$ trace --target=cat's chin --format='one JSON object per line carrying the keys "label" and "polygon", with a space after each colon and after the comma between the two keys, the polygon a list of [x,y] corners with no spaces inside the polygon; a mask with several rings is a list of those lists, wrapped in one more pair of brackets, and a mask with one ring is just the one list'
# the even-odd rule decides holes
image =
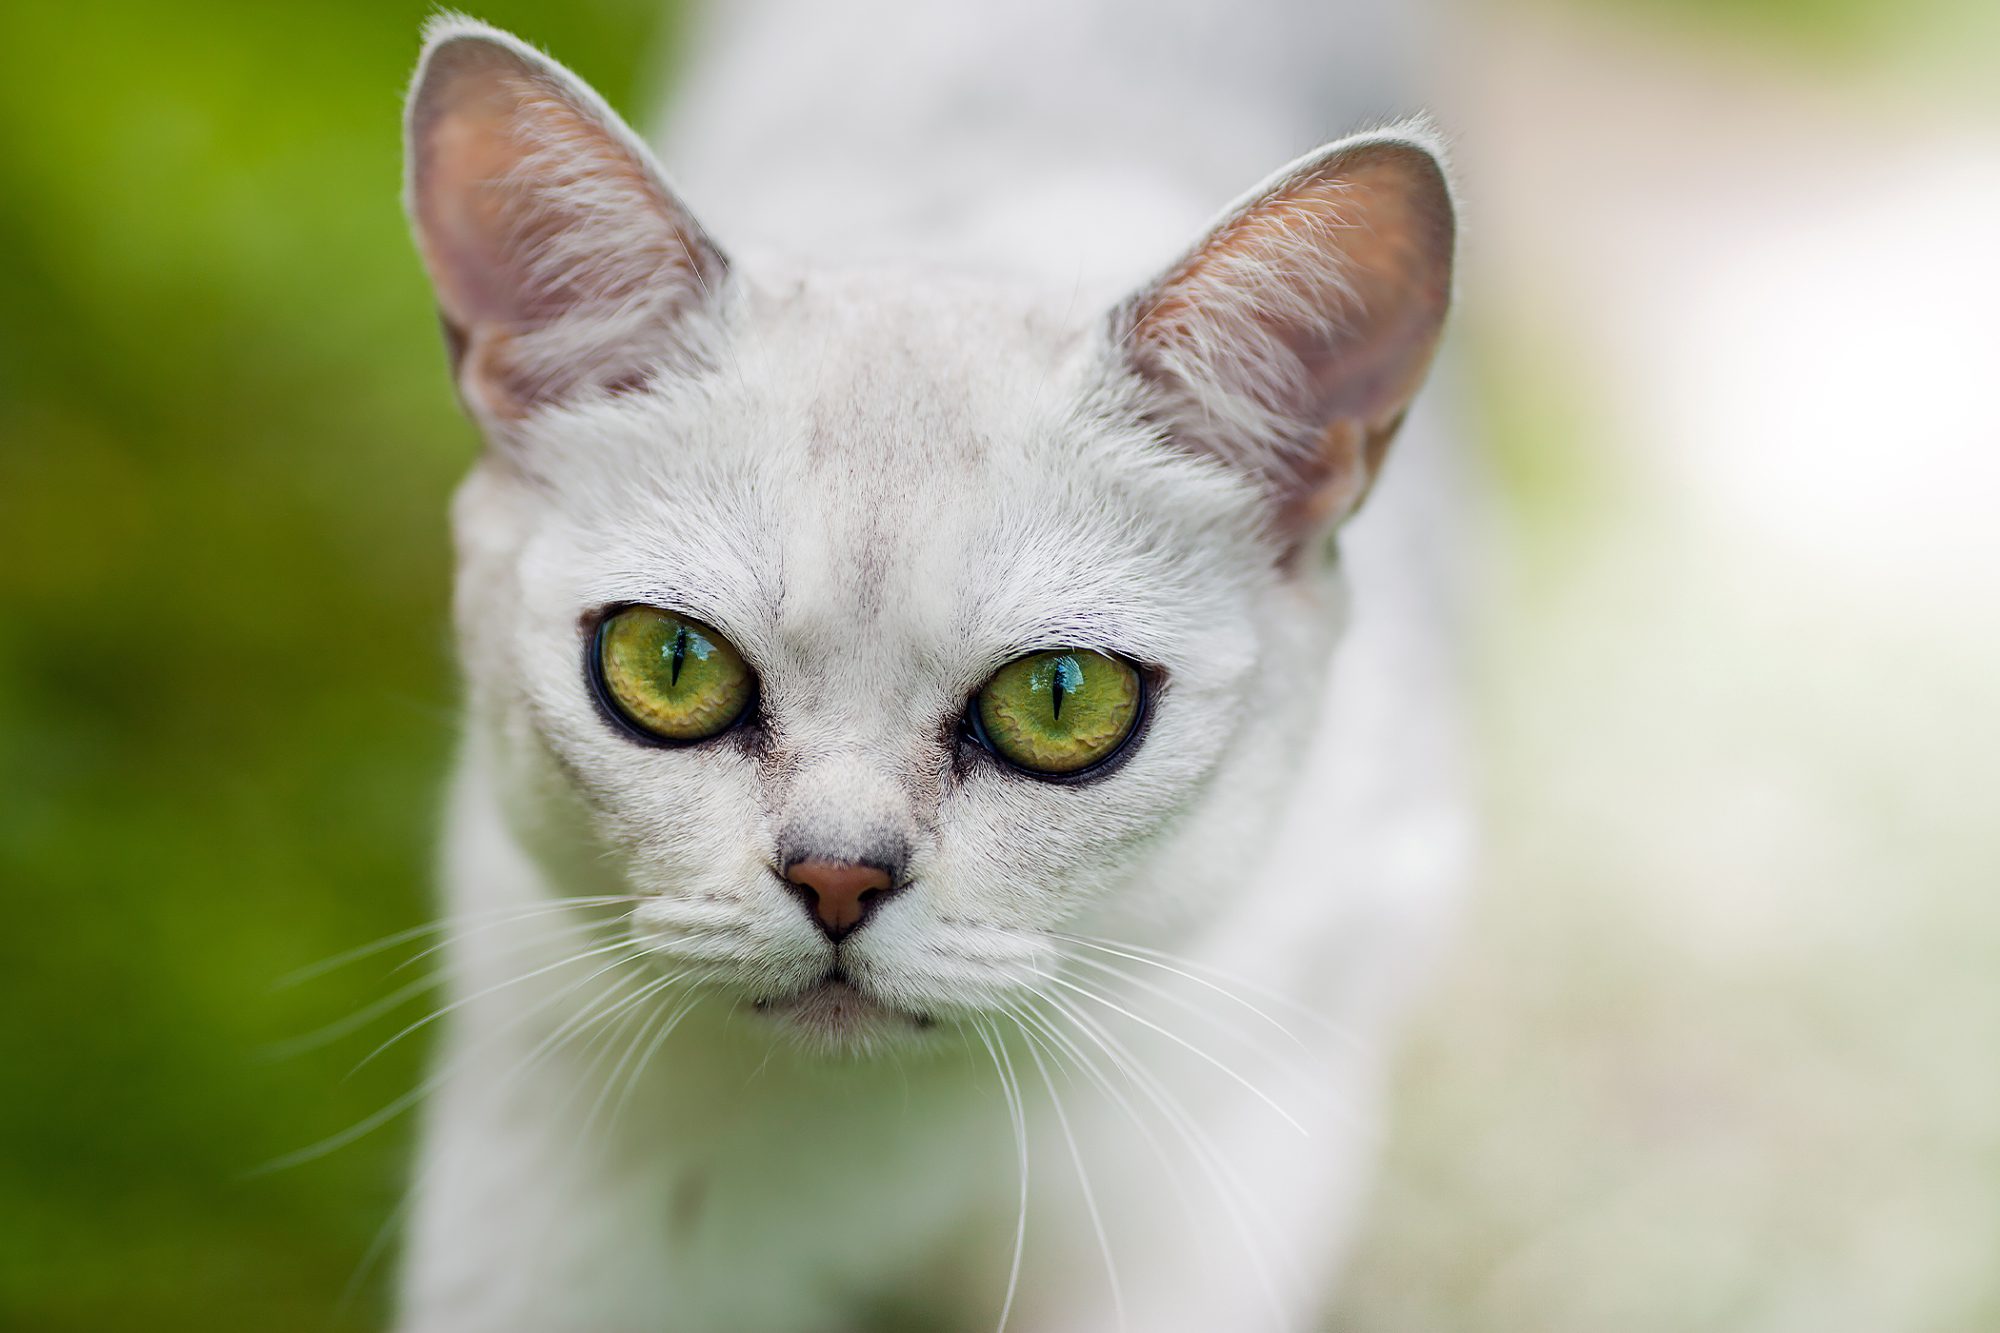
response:
{"label": "cat's chin", "polygon": [[807,988],[786,996],[759,1000],[754,1005],[755,1011],[781,1028],[788,1036],[815,1050],[836,1054],[862,1054],[887,1044],[903,1044],[929,1033],[936,1025],[929,1016],[898,1008],[871,997],[836,970]]}

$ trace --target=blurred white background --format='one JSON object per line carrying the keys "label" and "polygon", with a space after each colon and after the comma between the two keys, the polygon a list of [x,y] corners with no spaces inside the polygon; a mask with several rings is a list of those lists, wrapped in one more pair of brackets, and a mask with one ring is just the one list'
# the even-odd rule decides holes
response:
{"label": "blurred white background", "polygon": [[1484,6],[1453,24],[1439,110],[1457,136],[1468,214],[1460,346],[1474,366],[1498,511],[1480,667],[1491,850],[1487,875],[1417,1017],[1381,1187],[1341,1329],[1805,1333],[2000,1329],[2000,544],[2000,6],[1828,6],[1802,2],[1691,16],[1687,7]]}

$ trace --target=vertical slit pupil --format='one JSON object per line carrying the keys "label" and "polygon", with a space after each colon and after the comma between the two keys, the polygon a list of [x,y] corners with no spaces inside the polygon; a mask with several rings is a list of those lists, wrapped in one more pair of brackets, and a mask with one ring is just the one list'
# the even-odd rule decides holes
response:
{"label": "vertical slit pupil", "polygon": [[686,656],[688,632],[685,626],[678,626],[676,632],[671,657],[670,685],[677,685]]}
{"label": "vertical slit pupil", "polygon": [[1051,694],[1053,719],[1059,720],[1062,707],[1066,692],[1066,681],[1071,672],[1077,670],[1073,657],[1064,656],[1056,659],[1052,675]]}

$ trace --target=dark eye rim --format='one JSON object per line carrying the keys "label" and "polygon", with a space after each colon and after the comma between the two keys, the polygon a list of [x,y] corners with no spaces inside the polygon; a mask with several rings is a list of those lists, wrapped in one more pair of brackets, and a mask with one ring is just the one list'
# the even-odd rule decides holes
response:
{"label": "dark eye rim", "polygon": [[1075,770],[1055,772],[1034,769],[1021,764],[1001,753],[987,734],[979,715],[978,700],[986,681],[966,701],[961,726],[966,737],[1006,771],[1039,781],[1059,785],[1072,785],[1096,780],[1123,766],[1149,728],[1154,693],[1158,687],[1157,671],[1122,655],[1083,647],[1040,649],[1009,660],[1004,666],[1027,657],[1063,652],[1094,652],[1120,662],[1132,669],[1138,680],[1138,697],[1130,725],[1116,746],[1093,763]]}
{"label": "dark eye rim", "polygon": [[734,648],[733,642],[696,617],[673,609],[640,602],[622,602],[601,607],[586,620],[587,632],[584,636],[585,674],[599,712],[611,726],[632,741],[656,748],[683,749],[712,744],[741,730],[757,713],[761,698],[761,678],[746,660],[745,665],[750,674],[751,687],[742,708],[728,723],[706,736],[689,739],[666,737],[650,730],[628,715],[616,699],[603,672],[603,646],[609,623],[625,610],[644,609],[675,617],[706,627]]}

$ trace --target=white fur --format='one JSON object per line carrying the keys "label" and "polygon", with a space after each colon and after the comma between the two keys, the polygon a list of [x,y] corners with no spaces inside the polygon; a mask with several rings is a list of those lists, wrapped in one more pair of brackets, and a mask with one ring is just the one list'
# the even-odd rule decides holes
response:
{"label": "white fur", "polygon": [[[1116,331],[1117,284],[1173,258],[1162,250],[1102,279],[1025,248],[1004,263],[827,265],[721,230],[727,282],[645,313],[645,388],[579,387],[516,415],[479,409],[490,447],[459,493],[457,623],[470,715],[446,850],[449,909],[487,917],[452,941],[455,1003],[428,1126],[402,1286],[406,1333],[488,1330],[829,1330],[859,1328],[892,1306],[929,1328],[985,1328],[1001,1316],[1019,1220],[1027,1245],[1009,1325],[1020,1330],[1307,1329],[1329,1292],[1368,1154],[1385,1020],[1464,854],[1437,564],[1440,495],[1421,413],[1405,431],[1389,481],[1342,538],[1342,559],[1280,560],[1263,479],[1176,440]],[[966,698],[1006,660],[1054,645],[1093,647],[1152,665],[1164,676],[1145,734],[1119,769],[1093,782],[1052,786],[1005,771],[955,737]],[[680,749],[642,747],[606,723],[584,681],[585,617],[626,601],[678,608],[724,631],[759,673],[768,734]],[[854,983],[882,1003],[937,1018],[932,1032],[759,1016],[752,1002],[793,994],[825,971],[833,950],[771,871],[781,840],[854,856],[891,834],[907,848],[911,883],[839,949]],[[604,235],[568,234],[558,261],[583,275],[619,260],[633,224],[615,198]],[[1021,1037],[1007,1008],[1039,993],[1086,1013],[1039,1049]],[[1024,1216],[1001,1069],[1019,1077],[1030,1171]],[[460,19],[432,25],[429,51],[455,39],[519,44]],[[1331,673],[1353,570],[1361,602]],[[603,311],[586,309],[580,347],[602,350]],[[585,894],[632,901],[549,911],[550,899]],[[552,348],[576,331],[559,320],[525,332]],[[759,26],[716,62],[746,69]],[[1192,978],[1150,965],[1145,949],[1171,950]],[[1067,935],[1119,940],[1124,955],[1086,949]]]}

